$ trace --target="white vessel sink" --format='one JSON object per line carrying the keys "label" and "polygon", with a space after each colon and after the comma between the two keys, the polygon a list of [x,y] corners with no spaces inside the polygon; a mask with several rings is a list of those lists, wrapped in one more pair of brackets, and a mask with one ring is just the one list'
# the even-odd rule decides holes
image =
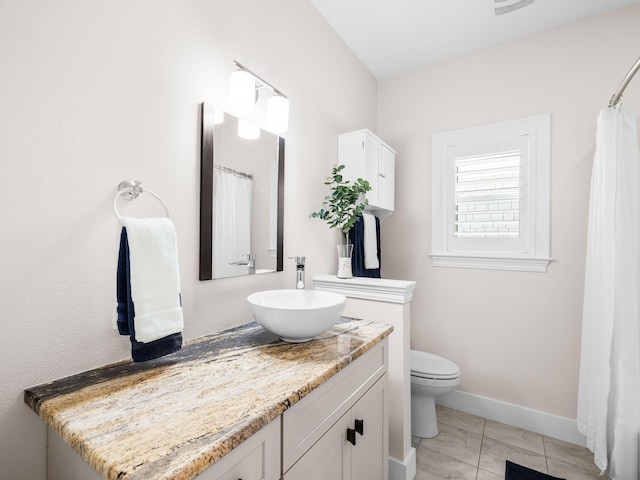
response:
{"label": "white vessel sink", "polygon": [[306,342],[323,333],[336,323],[340,318],[346,302],[346,297],[337,293],[311,290],[280,289],[254,293],[248,296],[247,300],[257,323],[270,332],[279,336],[282,340],[295,343]]}

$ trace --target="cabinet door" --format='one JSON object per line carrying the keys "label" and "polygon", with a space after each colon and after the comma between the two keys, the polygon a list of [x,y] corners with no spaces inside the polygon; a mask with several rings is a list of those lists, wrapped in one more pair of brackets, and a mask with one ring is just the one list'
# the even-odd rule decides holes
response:
{"label": "cabinet door", "polygon": [[355,403],[382,377],[387,369],[387,349],[385,341],[366,352],[358,359],[283,413],[282,418],[283,425],[282,436],[282,444],[283,472],[287,472],[307,451],[316,445],[323,435],[342,417],[349,412]]}
{"label": "cabinet door", "polygon": [[[388,410],[386,393],[388,382],[388,373],[385,373],[355,404],[350,411],[344,414],[296,464],[283,476],[283,480],[388,480]],[[355,438],[355,445],[348,440],[348,429]],[[362,430],[356,425],[356,421],[361,421]],[[360,429],[363,433],[353,432]]]}
{"label": "cabinet door", "polygon": [[348,180],[353,182],[358,178],[368,179],[366,175],[365,156],[365,140],[366,136],[364,131],[357,131],[338,135],[338,163],[346,166],[342,172],[343,177]]}
{"label": "cabinet door", "polygon": [[[388,480],[388,410],[386,393],[389,374],[385,374],[353,407],[351,414],[353,424],[349,427],[357,430],[361,425],[363,434],[356,433],[356,446],[349,445],[351,452],[352,480],[362,479],[373,480]],[[363,422],[359,425],[355,425],[357,421]]]}
{"label": "cabinet door", "polygon": [[382,144],[381,148],[380,165],[378,185],[378,207],[391,211],[394,211],[394,189],[395,177],[394,173],[395,169],[395,153]]}
{"label": "cabinet door", "polygon": [[369,201],[369,205],[375,209],[382,209],[390,212],[394,210],[394,182],[395,154],[389,147],[376,137],[366,132],[364,144],[365,167],[364,178],[369,181],[372,189],[366,196]]}
{"label": "cabinet door", "polygon": [[382,146],[379,140],[375,137],[368,133],[365,133],[364,142],[364,154],[365,158],[364,173],[363,179],[369,181],[371,187],[371,191],[367,193],[367,198],[371,206],[380,207],[380,177],[379,172]]}
{"label": "cabinet door", "polygon": [[350,451],[347,447],[346,433],[351,423],[351,416],[349,411],[335,423],[306,454],[302,456],[296,464],[283,476],[283,480],[349,480],[351,467]]}

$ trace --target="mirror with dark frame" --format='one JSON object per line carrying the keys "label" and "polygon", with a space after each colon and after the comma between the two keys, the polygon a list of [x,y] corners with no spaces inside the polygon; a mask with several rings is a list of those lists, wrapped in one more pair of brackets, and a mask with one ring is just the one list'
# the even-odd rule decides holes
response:
{"label": "mirror with dark frame", "polygon": [[211,104],[201,103],[201,184],[200,207],[200,245],[199,278],[205,280],[283,271],[283,232],[284,168],[285,139],[261,129],[258,138],[247,139],[238,135],[238,119],[226,113],[218,112]]}

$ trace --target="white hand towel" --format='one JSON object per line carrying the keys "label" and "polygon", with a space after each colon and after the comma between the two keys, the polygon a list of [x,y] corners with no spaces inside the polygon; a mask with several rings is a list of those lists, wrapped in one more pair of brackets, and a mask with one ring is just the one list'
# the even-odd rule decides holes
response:
{"label": "white hand towel", "polygon": [[379,269],[378,250],[376,228],[376,219],[373,214],[363,213],[364,231],[364,265],[365,269]]}
{"label": "white hand towel", "polygon": [[131,293],[135,314],[134,322],[135,340],[146,343],[183,331],[183,316],[180,301],[180,280],[179,276],[176,232],[173,223],[167,218],[146,218],[142,219],[126,217],[122,221],[126,228],[130,254],[130,271]]}

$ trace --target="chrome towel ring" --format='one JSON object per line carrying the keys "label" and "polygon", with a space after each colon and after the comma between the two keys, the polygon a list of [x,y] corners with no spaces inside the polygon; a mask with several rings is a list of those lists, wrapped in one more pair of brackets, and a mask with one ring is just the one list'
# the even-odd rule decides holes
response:
{"label": "chrome towel ring", "polygon": [[167,218],[170,218],[168,208],[164,201],[156,194],[148,189],[143,189],[141,181],[123,181],[118,186],[118,190],[113,200],[112,206],[114,214],[118,221],[123,225],[123,220],[117,209],[117,200],[120,196],[129,201],[136,199],[142,193],[149,193],[160,201],[164,208]]}

